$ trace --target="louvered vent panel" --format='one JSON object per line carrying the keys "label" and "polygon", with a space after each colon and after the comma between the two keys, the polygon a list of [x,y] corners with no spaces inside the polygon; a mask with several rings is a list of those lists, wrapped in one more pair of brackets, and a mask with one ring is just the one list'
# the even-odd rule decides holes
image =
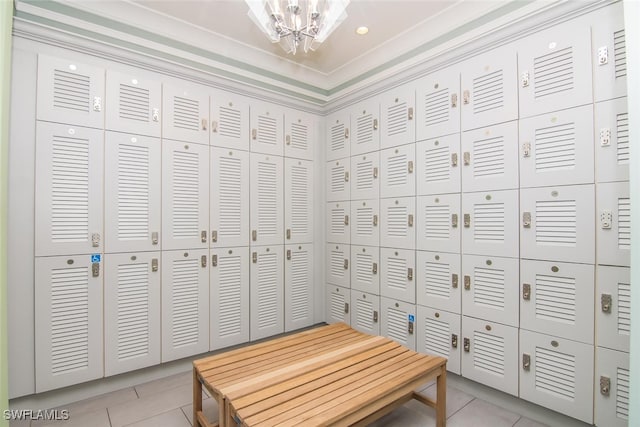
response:
{"label": "louvered vent panel", "polygon": [[623,249],[629,250],[631,245],[631,213],[630,198],[618,198],[618,248]]}
{"label": "louvered vent panel", "polygon": [[474,270],[474,283],[473,296],[475,305],[503,311],[505,307],[505,283],[503,270],[475,267]]}
{"label": "louvered vent panel", "polygon": [[495,242],[503,242],[505,237],[504,231],[505,211],[505,207],[503,203],[489,203],[485,204],[478,204],[474,206],[474,214],[473,218],[475,222],[474,229],[474,237],[475,241]]}
{"label": "louvered vent panel", "polygon": [[573,200],[565,200],[563,201],[536,201],[536,240],[537,244],[545,245],[575,247],[576,245],[576,202]]}
{"label": "louvered vent panel", "polygon": [[54,69],[53,102],[54,108],[60,108],[78,111],[90,112],[90,77],[66,71]]}
{"label": "louvered vent panel", "polygon": [[345,190],[345,171],[344,166],[338,165],[331,168],[331,193],[337,193]]}
{"label": "louvered vent panel", "polygon": [[426,94],[424,98],[424,107],[425,111],[424,118],[424,123],[425,127],[430,126],[448,121],[449,115],[449,88],[445,88],[438,91]]}
{"label": "louvered vent panel", "polygon": [[219,181],[216,187],[219,195],[219,201],[220,205],[218,214],[219,228],[218,234],[222,237],[240,236],[242,228],[241,218],[242,206],[242,188],[241,184],[242,176],[242,167],[240,159],[228,157],[221,157],[218,165],[219,171]]}
{"label": "louvered vent panel", "polygon": [[372,236],[373,232],[373,209],[368,207],[359,207],[356,213],[357,217],[356,219],[357,223],[356,228],[356,232],[357,236],[367,237]]}
{"label": "louvered vent panel", "polygon": [[344,295],[336,293],[331,293],[331,317],[334,319],[342,319],[344,316],[345,304],[345,300]]}
{"label": "louvered vent panel", "polygon": [[558,170],[574,169],[576,164],[576,154],[575,123],[568,123],[544,128],[536,129],[535,134],[535,156],[536,172],[544,172]]}
{"label": "louvered vent panel", "polygon": [[536,347],[535,354],[535,384],[536,390],[543,392],[564,400],[574,401],[575,397],[576,378],[575,365],[575,356],[538,347]]}
{"label": "louvered vent panel", "polygon": [[630,336],[630,330],[631,316],[630,312],[631,304],[631,293],[630,284],[626,283],[618,283],[618,299],[617,303],[618,305],[617,309],[618,313],[618,334]]}
{"label": "louvered vent panel", "polygon": [[150,335],[149,326],[150,322],[149,303],[149,269],[146,263],[119,265],[117,271],[117,331],[118,335],[117,344],[118,360],[125,360],[149,354],[150,346]]}
{"label": "louvered vent panel", "polygon": [[277,121],[275,118],[264,116],[258,116],[258,141],[260,144],[277,145]]}
{"label": "louvered vent panel", "polygon": [[336,250],[331,250],[331,261],[330,265],[331,271],[331,276],[338,278],[344,277],[345,272],[344,265],[344,253]]}
{"label": "louvered vent panel", "polygon": [[257,294],[258,302],[258,311],[257,315],[258,321],[258,327],[262,329],[276,326],[278,321],[278,294],[277,290],[278,286],[278,258],[276,254],[264,253],[260,255],[258,265],[258,290]]}
{"label": "louvered vent panel", "polygon": [[241,138],[242,132],[242,113],[240,110],[222,106],[219,109],[220,118],[219,119],[219,134],[224,137],[237,139]]}
{"label": "louvered vent panel", "polygon": [[199,330],[199,291],[199,264],[197,259],[185,259],[183,260],[174,260],[172,267],[172,343],[174,348],[195,344],[198,342]]}
{"label": "louvered vent panel", "polygon": [[630,157],[629,135],[628,120],[628,113],[621,113],[617,115],[616,119],[617,142],[617,158],[618,164],[628,164]]}
{"label": "louvered vent panel", "polygon": [[277,174],[277,169],[275,164],[266,162],[258,162],[258,169],[258,223],[259,233],[264,236],[271,236],[276,234],[278,218],[278,209]]}
{"label": "louvered vent panel", "polygon": [[346,139],[345,136],[345,129],[344,124],[341,123],[331,126],[331,151],[336,152],[334,151],[339,151],[345,148]]}
{"label": "louvered vent panel", "polygon": [[426,262],[425,265],[425,276],[424,280],[425,286],[425,293],[427,297],[435,297],[448,299],[450,296],[450,288],[451,274],[449,265],[440,263]]}
{"label": "louvered vent panel", "polygon": [[333,208],[331,211],[331,234],[344,234],[345,230],[345,226],[344,222],[345,216],[345,210],[342,208]]}
{"label": "louvered vent panel", "polygon": [[450,228],[449,219],[450,208],[448,205],[432,206],[425,206],[425,237],[428,239],[448,240]]}
{"label": "louvered vent panel", "polygon": [[567,277],[559,277],[540,274],[536,274],[535,297],[535,310],[537,318],[560,323],[574,325],[576,318],[576,283],[575,278]]}
{"label": "louvered vent panel", "polygon": [[148,89],[128,85],[124,84],[120,84],[119,89],[119,118],[144,122],[148,122],[151,109],[150,104],[150,95]]}
{"label": "louvered vent panel", "polygon": [[150,203],[149,199],[150,191],[149,168],[149,148],[145,147],[123,144],[118,144],[118,227],[117,231],[119,240],[123,241],[130,240],[146,240],[149,235],[149,209]]}
{"label": "louvered vent panel", "polygon": [[399,258],[389,257],[387,260],[387,286],[392,289],[403,291],[407,289],[407,263],[405,259]]}
{"label": "louvered vent panel", "polygon": [[504,377],[505,361],[504,362],[505,350],[505,343],[503,337],[492,335],[477,331],[474,331],[473,354],[473,358],[474,368],[481,371],[501,377]]}
{"label": "louvered vent panel", "polygon": [[242,289],[241,272],[242,266],[241,257],[237,256],[224,256],[219,257],[218,268],[218,299],[217,303],[218,317],[218,325],[220,337],[225,337],[238,335],[242,332],[241,328],[243,315],[242,310]]}
{"label": "louvered vent panel", "polygon": [[401,155],[392,156],[388,158],[387,165],[387,184],[389,187],[400,186],[404,186],[407,182],[407,158],[405,154],[399,154]]}
{"label": "louvered vent panel", "polygon": [[373,118],[371,114],[366,114],[368,115],[359,116],[356,121],[357,131],[357,135],[356,144],[365,144],[371,142],[373,138]]}
{"label": "louvered vent panel", "polygon": [[449,357],[450,341],[451,334],[450,336],[449,326],[446,322],[434,319],[426,318],[424,327],[425,335],[425,352],[431,354],[443,357]]}
{"label": "louvered vent panel", "polygon": [[625,29],[614,32],[614,44],[615,66],[615,77],[618,78],[624,77],[627,75],[626,52]]}
{"label": "louvered vent panel", "polygon": [[309,228],[309,222],[308,211],[310,200],[307,185],[309,181],[308,172],[308,168],[301,166],[293,166],[291,170],[291,185],[290,189],[291,203],[291,229],[294,234],[299,235],[306,233]]}
{"label": "louvered vent panel", "polygon": [[629,412],[629,393],[630,387],[629,370],[622,368],[617,368],[616,382],[617,386],[616,389],[616,416],[621,419],[628,420]]}
{"label": "louvered vent panel", "polygon": [[173,187],[172,191],[173,207],[173,236],[176,238],[184,238],[197,237],[199,232],[199,178],[198,174],[199,168],[199,161],[198,154],[190,152],[174,151],[173,178]]}
{"label": "louvered vent panel", "polygon": [[503,70],[498,70],[476,78],[473,81],[473,89],[474,103],[473,101],[474,114],[481,113],[504,107]]}
{"label": "louvered vent panel", "polygon": [[356,253],[356,275],[358,282],[363,283],[371,283],[373,275],[372,270],[373,259],[370,254],[362,253]]}
{"label": "louvered vent panel", "polygon": [[306,125],[298,123],[291,123],[291,146],[296,149],[305,150],[308,148],[308,129]]}
{"label": "louvered vent panel", "polygon": [[174,96],[174,107],[173,126],[177,128],[195,131],[199,131],[199,114],[200,106],[198,101],[177,96]]}
{"label": "louvered vent panel", "polygon": [[369,330],[373,329],[373,306],[371,302],[363,299],[358,299],[356,302],[356,307],[357,323],[358,327],[365,330]]}
{"label": "louvered vent panel", "polygon": [[389,308],[387,315],[388,315],[387,322],[387,332],[389,337],[394,340],[402,344],[406,344],[407,340],[407,314],[403,311],[392,308]]}
{"label": "louvered vent panel", "polygon": [[387,236],[390,237],[403,238],[407,236],[408,221],[407,210],[406,206],[392,206],[387,208]]}
{"label": "louvered vent panel", "polygon": [[449,180],[450,168],[449,148],[445,146],[425,150],[424,166],[425,170],[425,182],[429,183]]}
{"label": "louvered vent panel", "polygon": [[52,375],[58,375],[89,367],[89,283],[88,270],[85,266],[76,268],[68,268],[54,269],[51,274],[51,349]]}
{"label": "louvered vent panel", "polygon": [[481,178],[501,176],[504,175],[505,167],[504,136],[495,137],[479,140],[473,142],[473,174],[474,178]]}
{"label": "louvered vent panel", "polygon": [[309,299],[310,284],[308,278],[308,274],[310,263],[308,251],[296,251],[292,253],[290,282],[291,288],[291,305],[290,307],[292,319],[294,321],[305,319],[310,316],[309,310],[311,305]]}
{"label": "louvered vent panel", "polygon": [[51,204],[51,237],[54,242],[64,243],[69,242],[82,242],[87,241],[89,234],[89,141],[85,139],[73,138],[54,135],[52,143]]}
{"label": "louvered vent panel", "polygon": [[373,188],[373,181],[374,183],[373,174],[373,164],[370,160],[368,161],[362,161],[357,163],[357,171],[356,169],[357,176],[357,190],[369,190]]}
{"label": "louvered vent panel", "polygon": [[387,135],[391,137],[392,136],[399,135],[407,132],[407,127],[408,123],[406,118],[407,116],[407,106],[406,102],[400,102],[388,107],[387,110],[387,118],[386,125]]}
{"label": "louvered vent panel", "polygon": [[536,58],[534,60],[534,91],[536,99],[574,89],[573,62],[573,47],[567,47]]}

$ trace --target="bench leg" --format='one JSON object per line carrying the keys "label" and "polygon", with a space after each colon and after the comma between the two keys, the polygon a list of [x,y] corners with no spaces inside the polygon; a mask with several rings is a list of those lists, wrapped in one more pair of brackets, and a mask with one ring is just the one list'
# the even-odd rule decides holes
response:
{"label": "bench leg", "polygon": [[440,373],[437,377],[436,384],[437,388],[436,409],[436,427],[446,427],[446,391],[447,393],[446,384],[446,367],[441,367]]}
{"label": "bench leg", "polygon": [[199,380],[196,368],[194,366],[193,371],[193,427],[202,427],[198,417],[198,413],[202,411],[202,386]]}

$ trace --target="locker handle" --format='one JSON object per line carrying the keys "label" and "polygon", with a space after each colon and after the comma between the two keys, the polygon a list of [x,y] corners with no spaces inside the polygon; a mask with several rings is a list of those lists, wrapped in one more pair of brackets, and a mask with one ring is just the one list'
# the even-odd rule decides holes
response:
{"label": "locker handle", "polygon": [[211,129],[213,133],[217,133],[218,129],[218,122],[214,120],[212,120],[211,123]]}
{"label": "locker handle", "polygon": [[201,121],[202,130],[205,131],[207,130],[207,126],[208,120],[204,118]]}
{"label": "locker handle", "polygon": [[159,265],[158,258],[153,258],[151,262],[151,266],[152,272],[157,272],[159,268]]}
{"label": "locker handle", "polygon": [[531,296],[531,285],[527,283],[524,283],[523,285],[522,292],[522,296],[523,300],[529,301]]}
{"label": "locker handle", "polygon": [[612,309],[612,298],[611,294],[601,294],[601,308],[602,312],[607,313],[611,313]]}
{"label": "locker handle", "polygon": [[207,243],[207,232],[206,230],[202,230],[201,233],[201,242],[203,243]]}
{"label": "locker handle", "polygon": [[97,96],[93,98],[93,110],[96,112],[101,112],[102,110],[102,102],[101,97]]}
{"label": "locker handle", "polygon": [[452,275],[452,288],[456,289],[457,288],[458,288],[459,281],[459,277],[458,274],[454,273]]}
{"label": "locker handle", "polygon": [[458,214],[455,214],[455,213],[451,215],[451,224],[452,228],[457,228],[458,226]]}
{"label": "locker handle", "polygon": [[288,249],[286,254],[287,260],[291,260],[292,254],[291,250],[289,249]]}
{"label": "locker handle", "polygon": [[289,227],[286,231],[286,237],[289,241],[291,238],[291,230]]}
{"label": "locker handle", "polygon": [[523,158],[527,158],[531,156],[531,144],[528,142],[524,143],[523,142],[522,148],[523,154]]}
{"label": "locker handle", "polygon": [[253,140],[257,140],[257,129],[253,128],[252,131],[252,138]]}
{"label": "locker handle", "polygon": [[470,102],[470,94],[469,90],[464,90],[463,93],[463,103],[464,105],[468,105]]}
{"label": "locker handle", "polygon": [[152,232],[151,238],[152,242],[153,245],[157,245],[159,241],[159,234],[156,230],[156,232]]}
{"label": "locker handle", "polygon": [[100,273],[100,263],[98,262],[93,262],[91,266],[92,273],[92,277],[99,277]]}
{"label": "locker handle", "polygon": [[528,87],[530,83],[530,78],[529,73],[530,72],[526,71],[521,74],[521,84],[523,88]]}
{"label": "locker handle", "polygon": [[529,372],[531,363],[531,358],[529,354],[523,353],[522,360],[523,369]]}
{"label": "locker handle", "polygon": [[463,341],[463,347],[465,352],[470,352],[470,339],[468,338],[464,338]]}
{"label": "locker handle", "polygon": [[378,130],[378,119],[374,119],[373,122],[373,130]]}
{"label": "locker handle", "polygon": [[252,240],[255,241],[257,240],[257,230],[252,230]]}
{"label": "locker handle", "polygon": [[217,232],[216,230],[212,230],[211,233],[211,238],[212,242],[217,242]]}
{"label": "locker handle", "polygon": [[217,267],[218,263],[218,258],[217,254],[213,254],[212,257],[212,265],[213,267]]}
{"label": "locker handle", "polygon": [[463,164],[466,166],[470,165],[470,152],[464,152],[463,155]]}
{"label": "locker handle", "polygon": [[465,228],[469,228],[471,224],[470,214],[464,214],[463,216],[464,226]]}
{"label": "locker handle", "polygon": [[375,180],[378,176],[378,169],[379,168],[375,167],[373,169],[373,177]]}
{"label": "locker handle", "polygon": [[349,303],[347,303],[345,302],[344,310],[345,314],[348,314],[349,312]]}
{"label": "locker handle", "polygon": [[414,116],[414,111],[413,107],[409,107],[411,108],[408,108],[408,120],[413,120]]}
{"label": "locker handle", "polygon": [[347,270],[349,265],[349,261],[348,259],[344,259],[344,269]]}
{"label": "locker handle", "polygon": [[413,268],[408,268],[407,271],[407,278],[409,281],[413,280]]}
{"label": "locker handle", "polygon": [[451,96],[451,108],[456,108],[457,106],[458,101],[458,97],[457,93],[452,93]]}
{"label": "locker handle", "polygon": [[408,173],[413,173],[414,167],[414,162],[412,161],[408,161]]}
{"label": "locker handle", "polygon": [[257,263],[258,259],[258,255],[257,252],[253,252],[252,255],[252,261],[253,263]]}
{"label": "locker handle", "polygon": [[530,212],[524,212],[523,215],[523,227],[526,228],[530,228],[531,226],[532,219],[531,214]]}
{"label": "locker handle", "polygon": [[94,233],[91,235],[92,247],[99,247],[100,245],[100,234],[98,233]]}
{"label": "locker handle", "polygon": [[609,396],[610,395],[610,391],[611,383],[610,378],[605,376],[600,376],[600,393],[605,396]]}
{"label": "locker handle", "polygon": [[456,334],[452,334],[451,339],[451,344],[452,348],[457,348],[458,344],[458,336]]}
{"label": "locker handle", "polygon": [[344,137],[346,139],[350,138],[349,137],[349,129],[347,128],[345,128]]}
{"label": "locker handle", "polygon": [[373,226],[377,226],[378,224],[378,215],[373,215]]}
{"label": "locker handle", "polygon": [[347,215],[345,215],[344,221],[344,225],[349,225],[349,216]]}
{"label": "locker handle", "polygon": [[377,274],[378,268],[378,264],[374,262],[372,268],[372,274]]}
{"label": "locker handle", "polygon": [[608,48],[606,45],[604,46],[599,47],[597,52],[598,54],[598,63],[600,66],[604,65],[608,63]]}
{"label": "locker handle", "polygon": [[348,182],[349,180],[349,172],[347,172],[349,171],[345,172],[344,177],[345,182]]}
{"label": "locker handle", "polygon": [[451,156],[451,163],[452,167],[456,167],[458,164],[458,154],[456,153],[452,153]]}
{"label": "locker handle", "polygon": [[469,275],[464,275],[463,282],[464,280],[464,289],[466,290],[470,290],[471,286],[471,280]]}
{"label": "locker handle", "polygon": [[409,214],[408,217],[408,225],[409,227],[413,227],[414,221],[414,216],[413,214]]}
{"label": "locker handle", "polygon": [[202,255],[201,258],[201,265],[203,268],[207,266],[207,255]]}
{"label": "locker handle", "polygon": [[373,322],[378,322],[378,311],[374,310],[373,313]]}
{"label": "locker handle", "polygon": [[291,135],[286,135],[285,138],[286,145],[291,145]]}
{"label": "locker handle", "polygon": [[159,108],[153,108],[152,111],[152,121],[155,122],[159,122],[160,112],[159,113]]}
{"label": "locker handle", "polygon": [[414,322],[410,321],[408,323],[408,334],[413,334],[414,332]]}

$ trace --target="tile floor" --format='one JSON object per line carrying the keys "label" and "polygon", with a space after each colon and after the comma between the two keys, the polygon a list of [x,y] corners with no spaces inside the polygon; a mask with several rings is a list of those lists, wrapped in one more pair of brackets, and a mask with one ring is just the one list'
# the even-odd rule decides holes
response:
{"label": "tile floor", "polygon": [[[190,427],[192,423],[192,373],[191,371],[66,405],[61,409],[69,409],[70,420],[53,422],[33,421],[10,422],[10,427],[45,427],[50,426],[79,427]],[[477,427],[545,427],[543,425],[462,392],[450,386],[447,392],[447,426],[452,427],[472,426]],[[411,401],[377,421],[373,426],[431,427],[435,425],[435,411],[415,401]],[[217,420],[217,405],[212,398],[207,398],[203,403],[205,414],[209,420]],[[424,388],[424,393],[435,398],[435,384]]]}

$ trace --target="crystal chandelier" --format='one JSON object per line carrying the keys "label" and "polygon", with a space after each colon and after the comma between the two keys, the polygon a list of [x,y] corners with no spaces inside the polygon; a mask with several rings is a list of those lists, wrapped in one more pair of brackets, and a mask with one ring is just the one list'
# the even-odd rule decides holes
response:
{"label": "crystal chandelier", "polygon": [[249,7],[249,16],[268,37],[274,43],[279,43],[284,50],[295,55],[299,48],[303,49],[305,53],[310,50],[315,50],[347,16],[345,10],[350,0],[245,0]]}

